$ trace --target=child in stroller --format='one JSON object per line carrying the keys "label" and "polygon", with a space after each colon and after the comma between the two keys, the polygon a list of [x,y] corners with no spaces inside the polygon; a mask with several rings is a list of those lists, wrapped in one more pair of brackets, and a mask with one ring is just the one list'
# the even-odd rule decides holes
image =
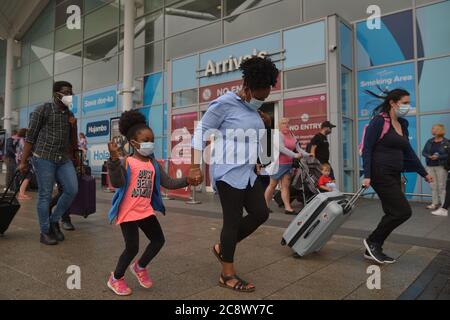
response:
{"label": "child in stroller", "polygon": [[[290,201],[292,202],[296,200],[304,205],[314,196],[320,192],[317,187],[317,183],[322,174],[320,168],[321,164],[315,157],[305,157],[300,159],[295,160],[294,165],[295,169],[292,176],[290,190]],[[283,202],[281,198],[281,193],[279,190],[275,193],[273,198],[280,208],[283,207]]]}

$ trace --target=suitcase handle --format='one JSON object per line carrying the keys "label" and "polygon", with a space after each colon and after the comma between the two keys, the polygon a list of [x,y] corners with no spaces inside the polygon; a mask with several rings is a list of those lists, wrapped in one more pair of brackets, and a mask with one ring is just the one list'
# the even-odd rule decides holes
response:
{"label": "suitcase handle", "polygon": [[306,234],[305,233],[304,239],[306,239],[319,224],[320,222],[320,220],[317,220],[311,228],[310,226],[310,228]]}
{"label": "suitcase handle", "polygon": [[[5,190],[0,199],[3,202],[7,195],[15,181],[18,176],[20,176],[20,171],[18,170],[16,170],[15,174],[9,182]],[[13,197],[11,197],[11,199],[8,204],[11,205],[13,201],[16,197],[20,190],[21,185],[22,185],[26,178],[30,170],[31,169],[27,169],[26,173],[21,180],[15,192],[14,193]]]}
{"label": "suitcase handle", "polygon": [[345,214],[349,213],[353,208],[358,199],[360,198],[366,189],[366,186],[362,185],[360,189],[349,199],[347,203],[344,207],[343,209]]}

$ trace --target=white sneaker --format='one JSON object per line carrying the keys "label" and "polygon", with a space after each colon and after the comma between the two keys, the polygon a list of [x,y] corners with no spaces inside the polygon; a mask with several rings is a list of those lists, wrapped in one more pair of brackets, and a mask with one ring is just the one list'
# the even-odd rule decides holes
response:
{"label": "white sneaker", "polygon": [[444,217],[448,216],[448,210],[444,209],[445,208],[440,208],[436,210],[431,212],[431,214],[438,216],[446,216]]}
{"label": "white sneaker", "polygon": [[438,205],[432,204],[430,206],[429,204],[426,208],[431,210],[435,210],[438,209]]}

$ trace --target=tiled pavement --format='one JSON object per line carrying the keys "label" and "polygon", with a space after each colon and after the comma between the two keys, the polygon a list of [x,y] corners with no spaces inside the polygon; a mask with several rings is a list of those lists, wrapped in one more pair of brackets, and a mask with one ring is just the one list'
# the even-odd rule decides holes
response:
{"label": "tiled pavement", "polygon": [[[398,299],[445,299],[449,298],[450,227],[449,218],[431,217],[421,204],[414,207],[414,217],[394,234],[384,248],[399,260],[397,264],[381,267],[381,290],[369,290],[366,285],[368,263],[362,257],[363,252],[362,239],[376,224],[381,214],[378,201],[363,200],[348,221],[319,254],[314,254],[305,258],[295,258],[290,249],[280,245],[281,236],[291,217],[278,213],[272,214],[268,222],[238,247],[236,259],[239,274],[256,285],[257,291],[249,294],[238,293],[218,287],[219,265],[209,249],[218,238],[221,226],[220,211],[216,199],[211,195],[200,195],[202,205],[187,205],[181,201],[167,200],[168,213],[166,217],[159,217],[166,236],[166,245],[150,266],[150,273],[155,283],[152,289],[146,290],[139,287],[128,272],[129,285],[134,289],[134,294],[126,299]],[[25,202],[7,233],[0,241],[0,299],[117,299],[106,286],[106,280],[123,248],[123,241],[119,228],[108,224],[106,217],[111,195],[98,191],[98,212],[87,219],[76,217],[72,218],[78,230],[66,233],[67,241],[51,248],[38,243],[38,229],[35,211],[35,201]],[[68,290],[65,284],[69,275],[65,272],[70,264],[81,267],[81,290]],[[146,242],[146,238],[141,237],[141,251]]]}

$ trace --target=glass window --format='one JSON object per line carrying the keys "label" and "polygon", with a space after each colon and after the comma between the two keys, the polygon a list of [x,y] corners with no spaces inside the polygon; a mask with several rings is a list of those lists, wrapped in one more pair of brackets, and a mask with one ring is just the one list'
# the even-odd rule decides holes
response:
{"label": "glass window", "polygon": [[446,1],[441,3],[420,8],[418,8],[416,12],[417,16],[417,45],[418,57],[425,57],[441,55],[450,53],[450,43],[449,39],[450,33],[450,22],[448,18],[450,11],[450,1]]}
{"label": "glass window", "polygon": [[69,48],[55,53],[55,74],[57,74],[68,71],[81,66],[82,60],[82,54],[81,45],[77,45]]}
{"label": "glass window", "polygon": [[[134,76],[137,77],[157,71],[162,70],[163,51],[162,53],[163,45],[163,41],[148,45],[144,47],[139,48],[134,50]],[[119,78],[122,79],[123,71],[123,53],[121,53],[119,60]]]}
{"label": "glass window", "polygon": [[353,60],[352,62],[353,57],[352,55],[353,49],[352,45],[353,41],[352,31],[349,27],[342,23],[340,23],[340,52],[341,64],[344,65],[350,69],[354,68],[353,67]]}
{"label": "glass window", "polygon": [[56,6],[55,13],[55,28],[56,28],[65,24],[66,24],[67,20],[73,13],[74,12],[67,13],[67,9],[71,6],[78,6],[80,9],[81,14],[83,14],[83,0],[68,0]]}
{"label": "glass window", "polygon": [[351,193],[355,192],[354,185],[354,177],[355,173],[352,169],[352,171],[344,170],[343,181],[343,188],[344,188],[343,192]]}
{"label": "glass window", "polygon": [[352,120],[347,118],[343,118],[342,120],[342,124],[343,128],[342,127],[343,151],[343,167],[346,169],[352,169],[354,165],[353,156],[354,155],[353,150],[353,122]]}
{"label": "glass window", "polygon": [[239,14],[246,10],[250,9],[275,2],[281,1],[279,0],[262,0],[258,1],[236,0],[224,0],[225,9],[224,11],[226,16]]}
{"label": "glass window", "polygon": [[155,106],[150,108],[149,117],[149,124],[152,129],[153,129],[155,136],[162,136],[164,132],[163,123],[163,107],[164,106],[160,105],[159,106]]}
{"label": "glass window", "polygon": [[[20,87],[24,86],[28,84],[29,70],[29,65],[26,65],[21,68],[15,69],[14,72],[14,87]],[[6,76],[2,75],[2,79],[3,78]],[[3,90],[5,89],[3,88],[2,88]]]}
{"label": "glass window", "polygon": [[47,57],[37,61],[30,64],[30,83],[31,83],[46,79],[50,77],[53,77],[53,55],[51,55]]}
{"label": "glass window", "polygon": [[356,24],[357,44],[356,42],[358,68],[366,68],[372,66],[385,64],[412,59],[414,57],[413,42],[413,31],[412,10],[406,11],[382,17],[380,29],[369,29],[365,20]]}
{"label": "glass window", "polygon": [[13,92],[13,105],[16,107],[20,107],[27,106],[28,104],[28,93],[29,87],[27,86],[28,87],[24,87],[16,89]]}
{"label": "glass window", "polygon": [[117,56],[116,56],[94,63],[84,67],[83,80],[83,90],[86,91],[106,86],[111,84],[115,84],[118,80],[118,60]]}
{"label": "glass window", "polygon": [[198,90],[196,89],[193,89],[189,90],[173,93],[172,100],[172,104],[173,108],[181,107],[186,106],[197,104],[198,98]]}
{"label": "glass window", "polygon": [[29,30],[31,36],[33,40],[40,38],[40,37],[49,33],[54,29],[54,23],[55,11],[54,4],[51,0],[43,11],[39,15]]}
{"label": "glass window", "polygon": [[85,64],[100,60],[113,55],[117,54],[117,30],[107,34],[86,42],[84,46],[84,62]]}
{"label": "glass window", "polygon": [[[161,40],[163,37],[163,16],[161,11],[140,19],[136,22],[135,29],[135,42],[134,44],[135,48],[157,40]],[[124,39],[124,28],[125,27],[121,26],[120,31],[120,39],[119,44],[120,48],[119,51],[123,51]]]}
{"label": "glass window", "polygon": [[450,108],[450,92],[448,82],[448,76],[450,68],[450,57],[445,58],[421,61],[418,62],[419,87],[420,107],[420,112],[441,111],[448,111]]}
{"label": "glass window", "polygon": [[357,0],[359,1],[351,0],[303,0],[304,6],[304,16],[305,20],[311,20],[327,16],[328,15],[337,13],[348,21],[352,21],[366,18],[369,16],[366,12],[369,5],[379,5],[383,14],[403,9],[412,7],[412,0]]}
{"label": "glass window", "polygon": [[170,36],[179,33],[196,28],[214,21],[221,17],[221,0],[210,0],[206,1],[202,0],[192,0],[190,1],[182,1],[165,8],[165,16],[166,36]]}
{"label": "glass window", "polygon": [[85,38],[89,38],[91,37],[109,30],[119,25],[119,13],[120,9],[117,4],[113,3],[114,4],[109,4],[85,16]]}
{"label": "glass window", "polygon": [[157,105],[163,103],[163,77],[161,72],[149,75],[144,78],[143,93],[143,104],[146,106]]}
{"label": "glass window", "polygon": [[285,0],[259,9],[225,19],[224,26],[225,42],[227,43],[234,42],[254,36],[270,32],[300,23],[301,21],[301,1],[295,0]]}
{"label": "glass window", "polygon": [[320,64],[322,65],[313,66],[300,69],[291,70],[284,73],[284,88],[289,89],[299,87],[309,86],[313,85],[322,84],[326,83],[326,79],[325,64]]}
{"label": "glass window", "polygon": [[54,41],[54,33],[50,33],[38,39],[37,39],[31,43],[31,61],[47,56],[52,53],[53,53]]}
{"label": "glass window", "polygon": [[52,91],[53,79],[47,79],[47,80],[35,83],[31,85],[30,84],[29,103],[30,105],[44,102],[50,100],[52,96]]}
{"label": "glass window", "polygon": [[173,58],[182,56],[193,52],[197,52],[205,49],[215,47],[221,44],[221,23],[219,22],[177,36],[166,39],[165,43],[166,47],[166,60],[169,60]]}
{"label": "glass window", "polygon": [[72,84],[74,94],[79,94],[82,90],[82,69],[80,68],[75,70],[57,75],[55,75],[54,80],[55,81],[67,81]]}
{"label": "glass window", "polygon": [[94,9],[104,5],[108,3],[115,2],[115,5],[119,6],[118,5],[118,0],[115,1],[111,0],[84,0],[85,4],[85,8],[86,12],[92,11]]}
{"label": "glass window", "polygon": [[315,23],[306,25],[296,28],[288,30],[284,32],[284,46],[286,50],[285,54],[286,58],[284,65],[285,68],[289,68],[324,61],[325,59],[325,23],[322,21]]}
{"label": "glass window", "polygon": [[30,62],[30,43],[25,41],[22,41],[21,44],[21,64],[24,65],[29,64]]}
{"label": "glass window", "polygon": [[55,51],[57,51],[66,48],[82,41],[82,38],[83,34],[82,30],[74,29],[71,30],[64,26],[60,28],[55,31]]}
{"label": "glass window", "polygon": [[150,12],[163,7],[163,1],[165,0],[144,0],[144,12]]}
{"label": "glass window", "polygon": [[342,102],[341,100],[342,108],[342,113],[348,116],[353,117],[354,111],[353,113],[353,109],[352,88],[353,88],[352,83],[352,72],[347,69],[343,67],[342,69],[341,78],[341,96]]}

